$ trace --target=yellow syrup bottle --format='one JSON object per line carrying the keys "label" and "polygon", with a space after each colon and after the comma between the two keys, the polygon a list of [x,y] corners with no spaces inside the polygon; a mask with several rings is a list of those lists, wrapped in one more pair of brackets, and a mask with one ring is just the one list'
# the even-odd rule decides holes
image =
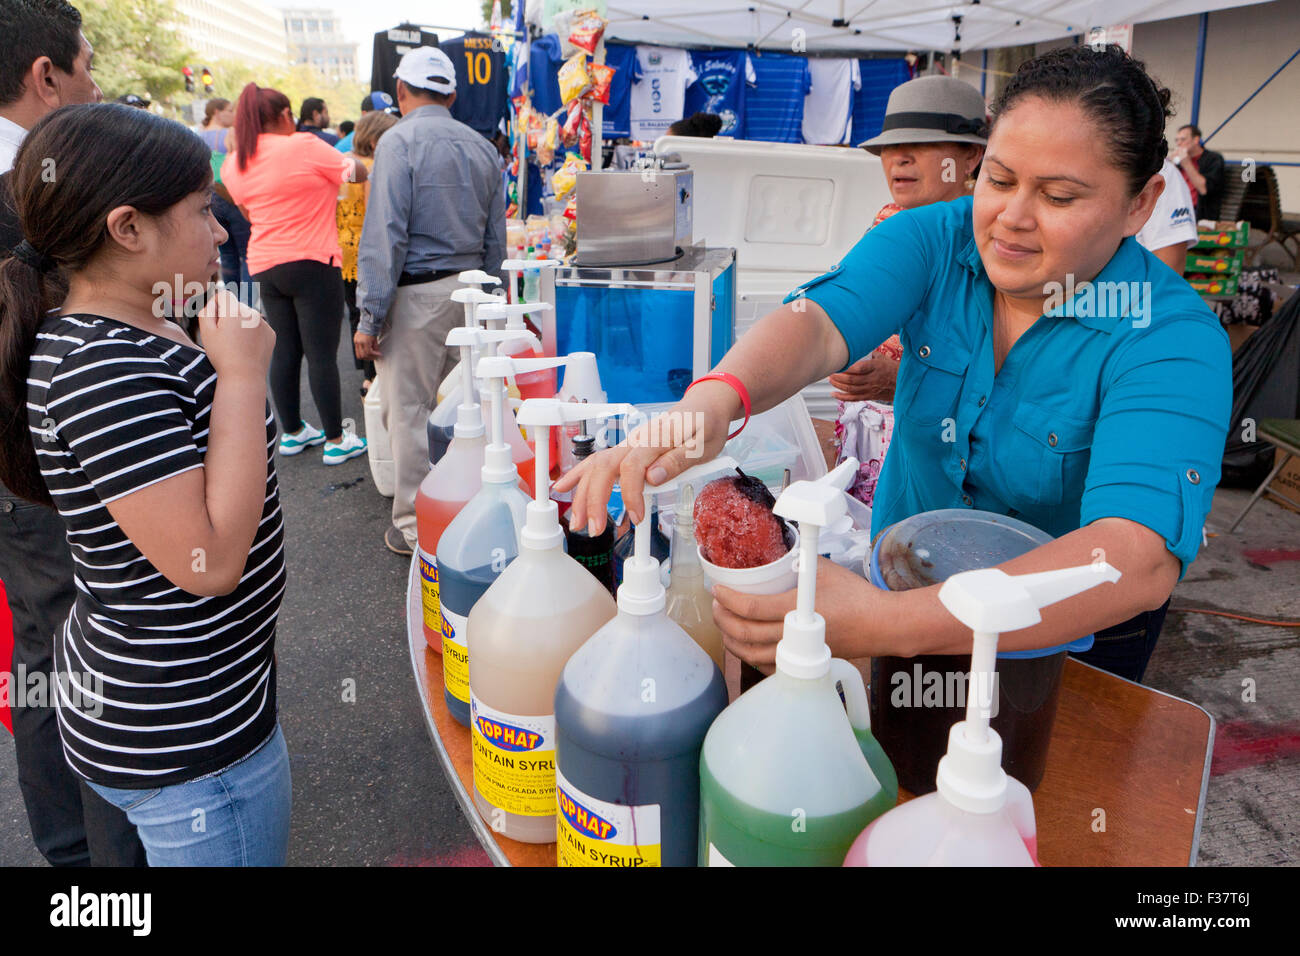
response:
{"label": "yellow syrup bottle", "polygon": [[631,405],[580,406],[551,399],[525,400],[517,417],[520,424],[540,430],[535,465],[535,497],[528,505],[518,554],[474,604],[467,625],[474,804],[493,832],[524,843],[553,843],[556,839],[555,696],[558,680],[570,656],[617,612],[615,601],[588,570],[566,553],[556,504],[549,499],[549,429],[594,413],[605,416],[629,413]]}

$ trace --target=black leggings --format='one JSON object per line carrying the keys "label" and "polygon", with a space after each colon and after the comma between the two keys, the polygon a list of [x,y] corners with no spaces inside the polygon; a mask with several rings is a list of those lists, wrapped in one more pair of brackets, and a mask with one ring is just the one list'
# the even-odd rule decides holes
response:
{"label": "black leggings", "polygon": [[309,260],[301,260],[278,265],[251,277],[259,284],[265,318],[277,335],[270,367],[270,386],[283,434],[297,432],[302,425],[299,384],[303,356],[307,358],[309,386],[322,420],[321,425],[328,439],[337,439],[342,433],[340,382],[337,360],[343,317],[344,300],[343,281],[338,266]]}

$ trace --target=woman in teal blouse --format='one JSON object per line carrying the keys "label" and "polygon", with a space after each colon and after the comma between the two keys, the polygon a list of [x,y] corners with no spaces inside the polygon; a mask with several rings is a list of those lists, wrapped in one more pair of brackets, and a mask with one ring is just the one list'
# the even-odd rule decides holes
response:
{"label": "woman in teal blouse", "polygon": [[[896,429],[875,498],[873,532],[921,511],[962,507],[1012,514],[1057,536],[1056,540],[1001,566],[1012,574],[1086,564],[1102,557],[1123,572],[1121,579],[1045,609],[1041,624],[1003,636],[1001,650],[1047,647],[1136,619],[1136,633],[1114,670],[1138,679],[1150,654],[1169,594],[1195,557],[1218,477],[1231,400],[1230,348],[1219,323],[1188,285],[1135,242],[1161,191],[1169,94],[1116,46],[1099,51],[1080,46],[1054,51],[1024,64],[996,103],[988,150],[973,197],[900,212],[869,231],[834,270],[797,290],[739,341],[716,368],[744,383],[754,412],[771,408],[803,387],[860,359],[896,331],[905,347],[896,394]],[[853,573],[822,561],[817,599],[834,653],[844,657],[970,652],[969,635],[937,601],[937,587],[902,593],[880,592]],[[732,420],[745,416],[738,389],[711,379],[691,389],[676,409],[696,434],[670,448],[667,428],[632,434],[627,445],[591,458],[555,486],[560,491],[576,485],[573,519],[603,523],[605,499],[616,477],[633,517],[643,513],[641,490],[688,467],[687,447],[716,455]],[[768,669],[795,593],[755,598],[718,587],[714,613],[733,654]]]}

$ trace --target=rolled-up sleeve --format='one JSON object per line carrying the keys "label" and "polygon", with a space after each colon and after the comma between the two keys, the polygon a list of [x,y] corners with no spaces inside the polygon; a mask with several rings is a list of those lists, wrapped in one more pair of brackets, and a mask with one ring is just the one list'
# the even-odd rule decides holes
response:
{"label": "rolled-up sleeve", "polygon": [[935,217],[923,209],[899,212],[870,229],[832,270],[790,293],[784,301],[789,302],[804,297],[817,303],[828,315],[847,345],[849,358],[845,368],[866,356],[892,335],[896,334],[922,303],[932,278],[932,241],[927,239],[926,223]]}
{"label": "rolled-up sleeve", "polygon": [[1116,353],[1116,361],[1103,386],[1103,393],[1081,505],[1080,526],[1102,518],[1121,517],[1142,525],[1163,537],[1168,548],[1181,562],[1180,579],[1193,562],[1202,540],[1202,530],[1218,481],[1231,410],[1231,353],[1224,331],[1210,321],[1190,319],[1166,323],[1146,330],[1125,330],[1114,333],[1134,336],[1131,346]]}
{"label": "rolled-up sleeve", "polygon": [[409,223],[414,190],[412,168],[405,151],[405,144],[395,137],[380,140],[370,181],[370,191],[358,251],[358,278],[357,303],[360,311],[359,332],[377,336],[384,326],[404,263],[409,242]]}

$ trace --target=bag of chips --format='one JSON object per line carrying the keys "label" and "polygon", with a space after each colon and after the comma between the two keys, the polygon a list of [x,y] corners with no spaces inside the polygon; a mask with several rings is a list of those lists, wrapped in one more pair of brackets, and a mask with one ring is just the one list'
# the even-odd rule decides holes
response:
{"label": "bag of chips", "polygon": [[569,104],[567,116],[561,131],[562,142],[567,149],[576,146],[578,142],[579,130],[585,100],[578,99]]}
{"label": "bag of chips", "polygon": [[610,87],[613,75],[617,72],[615,68],[602,64],[593,63],[588,67],[592,80],[592,87],[588,94],[588,98],[606,105],[609,103]]}
{"label": "bag of chips", "polygon": [[572,192],[576,186],[576,179],[579,172],[586,171],[587,165],[578,154],[569,152],[561,168],[552,176],[552,184],[556,200],[562,200]]}
{"label": "bag of chips", "polygon": [[568,35],[568,42],[584,50],[589,53],[594,54],[603,34],[607,21],[594,10],[588,10],[575,13],[571,21],[571,25]]}
{"label": "bag of chips", "polygon": [[558,77],[562,102],[566,105],[586,94],[591,89],[592,81],[587,66],[585,53],[580,52],[566,61],[560,68]]}
{"label": "bag of chips", "polygon": [[559,145],[559,123],[553,116],[545,121],[545,130],[535,150],[538,163],[543,167],[548,166],[554,161],[555,153]]}

